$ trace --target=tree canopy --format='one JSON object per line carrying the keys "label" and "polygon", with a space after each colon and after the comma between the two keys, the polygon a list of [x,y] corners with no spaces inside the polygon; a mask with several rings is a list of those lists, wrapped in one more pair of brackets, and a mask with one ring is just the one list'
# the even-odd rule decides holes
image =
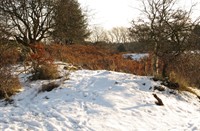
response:
{"label": "tree canopy", "polygon": [[4,33],[4,36],[9,35],[14,38],[20,43],[26,46],[36,43],[40,41],[45,38],[49,38],[51,35],[55,39],[62,41],[63,39],[66,41],[82,41],[89,35],[89,31],[87,29],[87,18],[80,7],[79,3],[75,0],[4,0],[0,2],[0,23],[1,29],[0,33]]}
{"label": "tree canopy", "polygon": [[54,19],[55,17],[55,21],[56,27],[55,25],[53,33],[52,35],[55,40],[59,42],[71,43],[74,42],[81,42],[85,40],[90,34],[89,30],[88,29],[87,17],[86,16],[82,10],[78,1],[74,0],[58,0],[55,7],[55,14]]}
{"label": "tree canopy", "polygon": [[0,2],[1,19],[2,18],[7,21],[7,24],[5,25],[8,30],[7,31],[15,37],[18,42],[23,44],[23,45],[27,46],[30,44],[37,43],[35,42],[40,41],[45,38],[49,37],[49,33],[54,25],[53,19],[54,7],[54,0],[4,0]]}
{"label": "tree canopy", "polygon": [[145,17],[145,18],[136,23],[134,21],[131,28],[130,29],[130,36],[137,38],[136,40],[141,42],[145,42],[153,47],[154,60],[153,64],[154,70],[153,68],[154,74],[158,74],[158,59],[162,59],[164,62],[166,64],[170,62],[176,56],[183,52],[184,50],[189,49],[192,43],[191,38],[193,34],[192,31],[195,26],[198,22],[198,20],[194,21],[191,20],[191,16],[192,8],[188,11],[179,8],[175,8],[175,7],[177,0],[142,0],[143,9],[141,10]]}

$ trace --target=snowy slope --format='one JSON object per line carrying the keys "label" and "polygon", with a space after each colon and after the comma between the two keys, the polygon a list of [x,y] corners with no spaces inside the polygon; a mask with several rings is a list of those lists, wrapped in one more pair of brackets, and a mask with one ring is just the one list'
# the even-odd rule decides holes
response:
{"label": "snowy slope", "polygon": [[[14,101],[13,104],[9,104],[5,106],[5,102],[0,102],[0,130],[15,130],[64,131],[68,130],[75,131],[118,131],[153,130],[163,131],[172,130],[191,130],[196,131],[200,130],[200,102],[194,95],[187,93],[176,94],[176,92],[169,94],[170,90],[165,90],[164,92],[154,91],[150,88],[159,84],[146,77],[137,76],[129,74],[119,73],[102,70],[97,71],[80,70],[70,74],[70,80],[67,80],[62,83],[59,88],[55,89],[50,92],[43,92],[37,93],[43,83],[47,83],[48,81],[25,82],[26,78],[23,74],[19,76],[24,87],[25,90],[13,97]],[[153,97],[152,93],[156,93],[162,100],[165,106],[157,106],[155,103],[156,99]]]}

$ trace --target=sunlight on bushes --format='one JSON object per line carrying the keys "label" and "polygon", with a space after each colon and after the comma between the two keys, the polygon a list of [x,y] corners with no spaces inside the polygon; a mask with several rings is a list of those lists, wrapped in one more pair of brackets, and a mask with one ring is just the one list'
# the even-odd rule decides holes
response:
{"label": "sunlight on bushes", "polygon": [[107,70],[118,71],[127,73],[131,73],[141,75],[151,75],[151,61],[150,57],[142,59],[139,61],[130,60],[126,59],[123,58],[123,53],[118,53],[98,47],[86,45],[80,45],[76,44],[72,45],[65,46],[67,45],[51,44],[53,45],[46,46],[46,49],[52,57],[53,57],[57,60],[65,61],[66,62],[76,66],[80,66],[85,69],[98,70]]}
{"label": "sunlight on bushes", "polygon": [[16,49],[10,46],[6,45],[1,45],[0,48],[0,81],[0,99],[4,98],[9,99],[9,97],[13,95],[18,92],[21,87],[20,83],[17,77],[13,76],[12,73],[12,65],[16,64],[17,61],[19,57],[19,55]]}
{"label": "sunlight on bushes", "polygon": [[[0,77],[0,99],[4,98],[9,99],[9,97],[17,93],[21,88],[20,82],[19,82],[18,78],[14,77],[6,78],[5,74],[1,74]],[[3,75],[4,77],[2,77]]]}
{"label": "sunlight on bushes", "polygon": [[35,71],[34,69],[32,73],[34,74],[31,76],[31,80],[37,80],[39,79],[44,80],[57,79],[59,76],[57,69],[58,68],[54,65],[47,64],[39,66]]}
{"label": "sunlight on bushes", "polygon": [[179,79],[180,84],[187,86],[191,86],[196,87],[200,89],[200,60],[200,54],[192,54],[188,53],[190,54],[184,54],[179,57],[173,64],[169,70],[173,71],[176,75],[176,78],[173,79]]}
{"label": "sunlight on bushes", "polygon": [[30,56],[29,60],[31,61],[32,65],[31,65],[33,69],[32,72],[33,75],[29,78],[32,80],[45,79],[57,79],[59,76],[57,68],[53,63],[53,59],[51,57],[45,49],[43,44],[39,43],[37,44],[33,46],[32,45],[32,49],[34,52],[30,54]]}

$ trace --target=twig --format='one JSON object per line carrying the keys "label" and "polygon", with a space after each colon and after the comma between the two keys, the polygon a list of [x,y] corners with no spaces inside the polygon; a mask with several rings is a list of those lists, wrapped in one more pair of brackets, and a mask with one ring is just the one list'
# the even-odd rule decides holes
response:
{"label": "twig", "polygon": [[155,94],[152,95],[156,98],[157,101],[155,103],[156,105],[163,106],[164,105],[161,99]]}

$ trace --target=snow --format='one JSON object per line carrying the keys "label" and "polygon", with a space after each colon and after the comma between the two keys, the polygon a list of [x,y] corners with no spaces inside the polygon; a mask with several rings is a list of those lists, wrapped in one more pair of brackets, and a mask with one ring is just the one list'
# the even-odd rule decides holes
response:
{"label": "snow", "polygon": [[[191,130],[196,131],[200,130],[200,100],[195,97],[197,96],[184,92],[179,93],[168,89],[167,88],[164,92],[154,91],[152,87],[159,85],[159,82],[155,82],[150,79],[150,77],[141,76],[137,76],[130,74],[121,73],[102,70],[90,71],[92,70],[79,70],[70,73],[69,80],[55,80],[55,82],[60,83],[59,87],[49,92],[39,92],[43,83],[44,84],[51,81],[35,81],[31,82],[27,81],[27,74],[20,74],[20,80],[23,86],[24,90],[13,97],[14,102],[6,105],[4,101],[0,101],[0,130],[20,130],[59,131],[71,130],[74,131],[122,131],[145,130],[156,130],[160,131],[175,130]],[[156,99],[152,95],[154,93],[163,100],[164,106],[157,106],[155,103]],[[60,71],[65,75],[66,73],[60,67]]]}
{"label": "snow", "polygon": [[123,57],[127,59],[130,58],[130,59],[138,61],[144,58],[150,57],[149,56],[149,54],[147,53],[139,53],[141,54],[135,53],[131,53],[129,54],[123,54]]}
{"label": "snow", "polygon": [[196,55],[200,54],[200,50],[193,50],[189,51],[185,51],[184,53],[187,54],[189,53],[190,54],[198,54]]}

